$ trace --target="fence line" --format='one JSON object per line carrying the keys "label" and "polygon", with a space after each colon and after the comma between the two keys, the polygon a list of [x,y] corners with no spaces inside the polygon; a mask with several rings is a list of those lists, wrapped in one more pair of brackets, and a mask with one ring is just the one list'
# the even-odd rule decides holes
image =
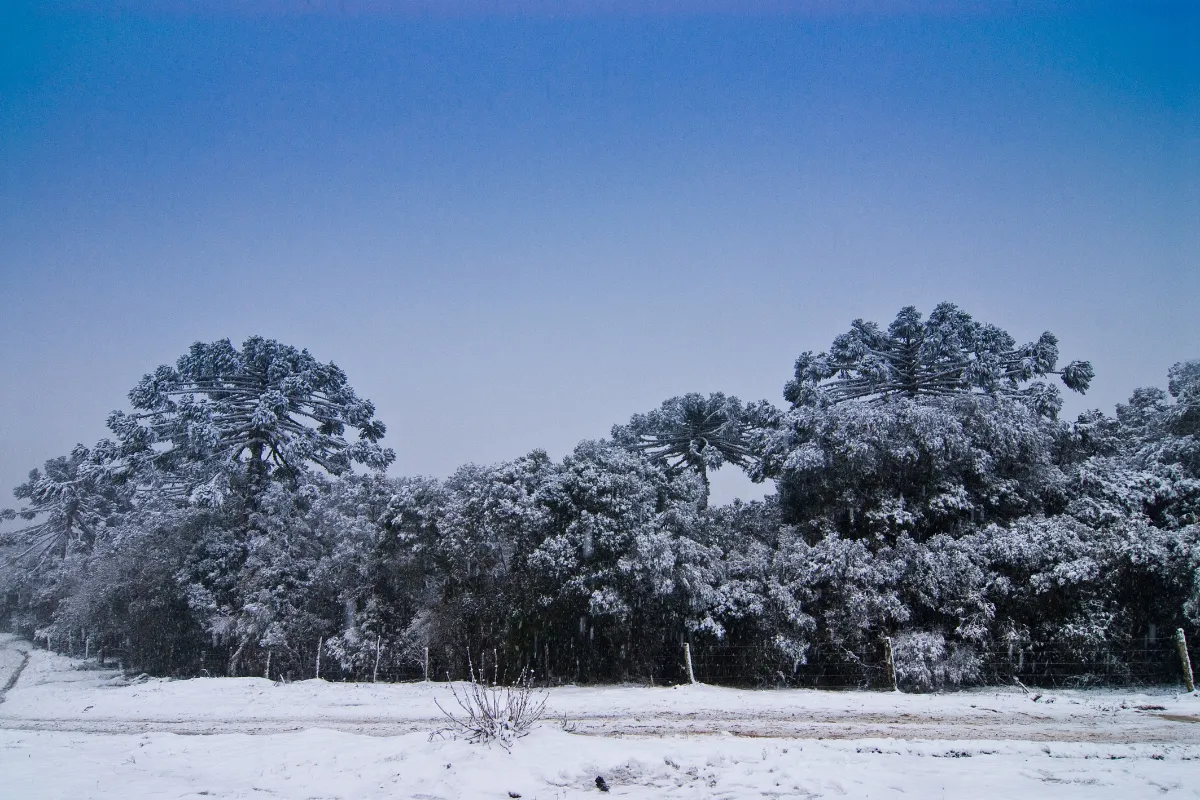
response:
{"label": "fence line", "polygon": [[[1054,687],[1187,685],[1186,652],[1193,663],[1200,663],[1196,641],[1181,643],[1174,637],[1115,642],[1104,648],[1074,649],[1062,643],[994,640],[966,644],[956,658],[920,658],[882,637],[844,648],[821,642],[809,644],[796,658],[769,644],[740,644],[685,637],[665,638],[639,653],[562,640],[525,647],[419,647],[412,654],[378,635],[364,664],[346,667],[328,650],[328,640],[318,639],[293,649],[250,648],[241,660],[239,675],[267,675],[273,679],[303,680],[319,674],[325,680],[398,682],[468,678],[468,648],[473,668],[503,682],[529,668],[538,684],[638,682],[662,685],[694,681],[718,685],[761,687],[856,688],[912,688],[924,679],[932,686],[1011,685]],[[59,636],[45,645],[72,655],[98,655],[121,664],[127,654],[79,630],[78,636]],[[200,653],[201,674],[223,675],[229,654],[218,648]]]}
{"label": "fence line", "polygon": [[[1033,686],[1067,687],[1076,686],[1144,686],[1186,683],[1185,669],[1174,641],[1163,641],[1154,645],[1073,651],[1063,645],[1028,643],[1022,645],[1001,640],[976,643],[955,659],[920,658],[896,653],[895,668],[901,689],[914,684],[914,674],[927,677],[932,685],[1011,685],[1016,681]],[[825,645],[809,646],[800,659],[791,659],[772,648],[752,645],[693,644],[690,654],[698,681],[714,684],[811,687],[818,688],[892,688],[892,663],[885,643],[863,647],[857,651]],[[1193,661],[1198,653],[1190,646]]]}

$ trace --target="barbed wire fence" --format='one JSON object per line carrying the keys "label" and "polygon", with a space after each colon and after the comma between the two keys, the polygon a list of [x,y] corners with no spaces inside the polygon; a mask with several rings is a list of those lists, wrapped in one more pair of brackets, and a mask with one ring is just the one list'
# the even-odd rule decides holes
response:
{"label": "barbed wire fence", "polygon": [[1002,640],[975,643],[968,655],[951,664],[908,659],[895,655],[888,639],[855,650],[825,644],[810,646],[801,659],[791,659],[770,647],[697,643],[688,645],[680,660],[690,659],[696,682],[729,686],[843,689],[921,689],[978,686],[1016,686],[1050,688],[1179,686],[1189,691],[1194,690],[1191,667],[1200,657],[1200,652],[1193,642],[1181,647],[1174,637],[1131,645],[1080,649],[1054,643],[1018,643]]}
{"label": "barbed wire fence", "polygon": [[[601,669],[590,669],[586,659],[544,662],[539,654],[481,648],[471,654],[475,669],[485,668],[489,675],[515,675],[525,668],[534,672],[540,684],[605,683],[643,675],[645,682],[655,684],[683,683],[692,680],[704,684],[751,688],[881,689],[948,689],[973,686],[1021,686],[1035,688],[1140,687],[1177,686],[1191,690],[1190,664],[1200,663],[1200,650],[1191,642],[1183,652],[1173,637],[1086,649],[1074,648],[1058,643],[1041,643],[994,640],[974,643],[966,657],[951,665],[898,655],[886,637],[852,648],[823,644],[811,644],[798,659],[771,645],[734,645],[718,642],[686,641],[656,653],[652,663],[643,664],[638,672],[614,676]],[[466,652],[443,648],[389,662],[379,671],[377,680],[391,682],[467,679]],[[343,671],[331,663],[327,679],[370,680],[365,674]]]}
{"label": "barbed wire fence", "polygon": [[[1200,664],[1200,642],[1178,630],[1174,636],[1143,637],[1121,642],[1095,643],[1089,646],[1002,639],[974,642],[959,649],[957,659],[911,653],[884,636],[844,647],[825,642],[810,643],[797,657],[770,643],[740,644],[709,640],[666,639],[634,660],[614,658],[601,647],[578,647],[566,642],[526,649],[464,644],[438,647],[404,647],[380,635],[374,643],[374,657],[356,665],[341,664],[321,638],[285,653],[261,647],[247,654],[241,674],[284,680],[318,677],[333,681],[386,682],[465,680],[469,675],[468,663],[500,681],[528,670],[540,685],[599,684],[630,681],[661,685],[695,682],[729,687],[903,690],[949,689],[974,686],[1018,686],[1032,688],[1145,687],[1178,687],[1194,690],[1193,665]],[[71,656],[105,660],[119,667],[127,654],[117,643],[96,642],[86,630],[77,634],[35,640],[35,644]],[[221,675],[227,655],[215,651],[201,656],[201,674]]]}

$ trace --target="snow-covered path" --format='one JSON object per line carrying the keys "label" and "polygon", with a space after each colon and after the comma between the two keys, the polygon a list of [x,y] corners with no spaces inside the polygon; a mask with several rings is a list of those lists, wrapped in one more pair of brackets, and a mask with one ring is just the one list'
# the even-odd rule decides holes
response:
{"label": "snow-covered path", "polygon": [[422,733],[392,737],[370,737],[319,729],[264,736],[237,734],[186,736],[158,733],[125,736],[0,730],[0,795],[16,798],[417,798],[472,798],[504,800],[512,792],[530,800],[600,797],[594,778],[603,775],[614,797],[653,798],[904,798],[1144,798],[1165,795],[1197,797],[1200,753],[1189,747],[1054,745],[1008,742],[914,743],[894,740],[830,741],[697,737],[635,739],[575,736],[549,726],[518,742],[511,754],[458,741],[431,741]]}
{"label": "snow-covered path", "polygon": [[[1036,699],[1013,689],[921,696],[875,692],[743,691],[701,686],[670,688],[623,687],[555,689],[550,694],[549,719],[511,752],[428,737],[439,724],[434,698],[453,703],[445,684],[365,685],[311,681],[282,685],[261,679],[125,680],[113,672],[79,668],[81,663],[36,650],[0,709],[0,798],[162,797],[433,798],[553,798],[600,797],[594,778],[602,774],[616,796],[645,798],[840,797],[1041,797],[1136,798],[1168,794],[1200,798],[1200,697],[1167,692],[1053,692]],[[16,641],[0,635],[0,653],[14,651]]]}
{"label": "snow-covered path", "polygon": [[8,690],[13,687],[28,662],[30,646],[27,642],[18,639],[9,634],[0,634],[0,704],[4,701]]}
{"label": "snow-covered path", "polygon": [[[1200,744],[1200,698],[1169,692],[1075,691],[1025,694],[1015,689],[922,695],[882,692],[839,692],[804,690],[750,691],[707,686],[631,687],[563,687],[549,691],[548,717],[571,725],[577,733],[607,735],[724,735],[821,739],[900,738],[911,740],[990,740],[1173,743]],[[82,662],[34,649],[26,669],[0,709],[0,729],[49,730],[106,733],[172,732],[194,734],[287,732],[315,727],[386,736],[431,730],[442,717],[435,700],[447,709],[455,706],[447,683],[347,684],[312,680],[280,685],[260,678],[128,681],[116,672],[81,668]],[[0,654],[19,644],[10,635],[0,635]]]}

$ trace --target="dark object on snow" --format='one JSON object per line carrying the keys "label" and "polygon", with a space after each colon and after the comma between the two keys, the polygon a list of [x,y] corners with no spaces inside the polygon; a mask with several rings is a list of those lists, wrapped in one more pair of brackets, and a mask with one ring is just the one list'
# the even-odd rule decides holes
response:
{"label": "dark object on snow", "polygon": [[519,793],[510,791],[509,790],[508,795],[511,798],[520,798],[523,796]]}
{"label": "dark object on snow", "polygon": [[601,776],[597,776],[595,780],[596,785],[598,789],[602,792],[609,792],[609,787],[605,779]]}

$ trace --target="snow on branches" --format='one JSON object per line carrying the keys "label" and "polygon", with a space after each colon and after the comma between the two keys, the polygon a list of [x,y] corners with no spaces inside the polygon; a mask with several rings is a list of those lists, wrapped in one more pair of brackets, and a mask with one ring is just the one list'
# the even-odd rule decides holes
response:
{"label": "snow on branches", "polygon": [[1054,386],[1034,379],[1056,374],[1071,391],[1085,392],[1095,374],[1089,362],[1075,360],[1059,371],[1057,338],[1047,331],[1035,342],[1018,346],[1008,333],[993,325],[980,323],[951,303],[940,303],[925,321],[914,306],[904,307],[885,332],[874,322],[856,319],[848,332],[836,337],[828,352],[816,354],[806,350],[795,362],[795,377],[785,386],[785,398],[795,406],[824,400],[830,402],[903,396],[911,398],[973,392],[1019,397],[1044,415],[1055,416],[1062,403]]}
{"label": "snow on branches", "polygon": [[[114,412],[108,423],[120,443],[113,452],[133,461],[150,461],[156,469],[169,471],[198,462],[245,465],[247,469],[292,478],[315,464],[332,475],[344,474],[355,462],[374,469],[384,469],[394,458],[394,452],[378,444],[385,432],[385,425],[374,417],[374,405],[356,395],[337,365],[318,362],[309,352],[257,336],[247,339],[238,350],[227,339],[208,344],[197,342],[173,367],[165,364],[143,378],[129,395],[135,413]],[[358,430],[357,441],[345,440],[347,427]]]}

